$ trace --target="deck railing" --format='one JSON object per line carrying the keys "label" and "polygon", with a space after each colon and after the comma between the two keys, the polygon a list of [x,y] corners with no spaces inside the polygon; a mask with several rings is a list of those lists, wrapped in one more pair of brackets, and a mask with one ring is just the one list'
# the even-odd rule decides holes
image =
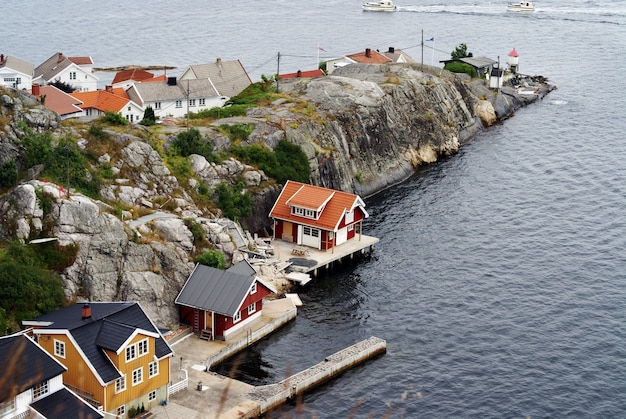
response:
{"label": "deck railing", "polygon": [[180,372],[184,375],[184,378],[180,381],[176,383],[169,386],[168,391],[168,396],[171,396],[176,393],[187,388],[188,386],[188,374],[186,370],[181,368]]}

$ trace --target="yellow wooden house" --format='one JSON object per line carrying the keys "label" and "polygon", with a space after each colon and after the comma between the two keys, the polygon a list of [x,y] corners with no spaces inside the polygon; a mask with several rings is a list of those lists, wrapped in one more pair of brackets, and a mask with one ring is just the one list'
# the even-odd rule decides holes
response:
{"label": "yellow wooden house", "polygon": [[93,302],[76,304],[22,323],[32,328],[38,343],[68,369],[63,375],[64,384],[100,410],[124,418],[133,409],[148,409],[167,401],[170,378],[170,360],[174,353],[160,332],[137,302]]}

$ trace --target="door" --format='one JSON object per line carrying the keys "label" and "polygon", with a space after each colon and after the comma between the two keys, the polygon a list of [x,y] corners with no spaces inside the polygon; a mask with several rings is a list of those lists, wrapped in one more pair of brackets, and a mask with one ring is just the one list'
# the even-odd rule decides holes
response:
{"label": "door", "polygon": [[320,230],[312,227],[306,226],[302,226],[302,245],[313,247],[317,249],[320,249],[321,237]]}

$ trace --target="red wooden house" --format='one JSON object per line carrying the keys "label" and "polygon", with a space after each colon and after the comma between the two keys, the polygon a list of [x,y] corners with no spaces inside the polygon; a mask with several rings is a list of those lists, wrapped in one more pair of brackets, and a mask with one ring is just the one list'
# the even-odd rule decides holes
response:
{"label": "red wooden house", "polygon": [[358,195],[288,180],[269,215],[274,221],[274,238],[307,246],[322,250],[327,250],[353,239],[362,235],[362,221],[369,216],[365,209],[365,205],[363,201]]}
{"label": "red wooden house", "polygon": [[264,297],[276,291],[272,286],[263,282],[256,276],[254,269],[245,261],[226,270],[221,270],[198,263],[174,302],[180,306],[180,315],[181,323],[190,324],[194,332],[200,332],[201,338],[225,340],[240,331],[260,318],[262,314],[263,302]]}

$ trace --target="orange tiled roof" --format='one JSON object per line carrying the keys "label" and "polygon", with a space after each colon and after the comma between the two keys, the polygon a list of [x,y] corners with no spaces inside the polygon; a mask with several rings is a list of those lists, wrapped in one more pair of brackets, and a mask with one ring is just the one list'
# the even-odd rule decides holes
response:
{"label": "orange tiled roof", "polygon": [[[361,208],[366,218],[367,214],[364,209],[365,204],[358,195],[288,180],[270,213],[270,217],[300,224],[308,225],[320,228],[325,230],[336,231],[346,212],[352,210],[357,207]],[[291,213],[291,206],[295,206],[315,210],[321,210],[321,217],[317,220],[298,216]]]}
{"label": "orange tiled roof", "polygon": [[166,75],[159,75],[161,76],[156,76],[149,79],[142,80],[141,82],[145,83],[150,82],[167,82],[168,78]]}
{"label": "orange tiled roof", "polygon": [[325,75],[325,73],[320,69],[315,69],[317,70],[299,71],[300,72],[282,74],[280,75],[280,79],[300,78],[307,78],[320,77]]}
{"label": "orange tiled roof", "polygon": [[80,105],[83,103],[78,99],[64,92],[52,85],[40,86],[35,85],[31,91],[34,95],[40,99],[42,95],[46,97],[44,103],[45,107],[57,113],[62,116],[69,115],[81,112]]}
{"label": "orange tiled roof", "polygon": [[93,61],[91,57],[87,56],[82,56],[84,57],[68,57],[68,59],[72,62],[77,65],[93,65]]}
{"label": "orange tiled roof", "polygon": [[345,56],[359,63],[370,64],[381,64],[393,61],[386,56],[374,50],[368,48],[365,51],[353,54]]}
{"label": "orange tiled roof", "polygon": [[111,84],[116,84],[122,82],[130,80],[139,81],[144,81],[150,79],[154,77],[154,74],[142,69],[135,68],[131,69],[124,70],[117,72]]}
{"label": "orange tiled roof", "polygon": [[102,90],[83,92],[77,92],[70,94],[84,103],[79,106],[83,109],[88,109],[92,108],[97,109],[103,112],[109,111],[117,113],[130,101],[123,88],[115,88],[108,90]]}

